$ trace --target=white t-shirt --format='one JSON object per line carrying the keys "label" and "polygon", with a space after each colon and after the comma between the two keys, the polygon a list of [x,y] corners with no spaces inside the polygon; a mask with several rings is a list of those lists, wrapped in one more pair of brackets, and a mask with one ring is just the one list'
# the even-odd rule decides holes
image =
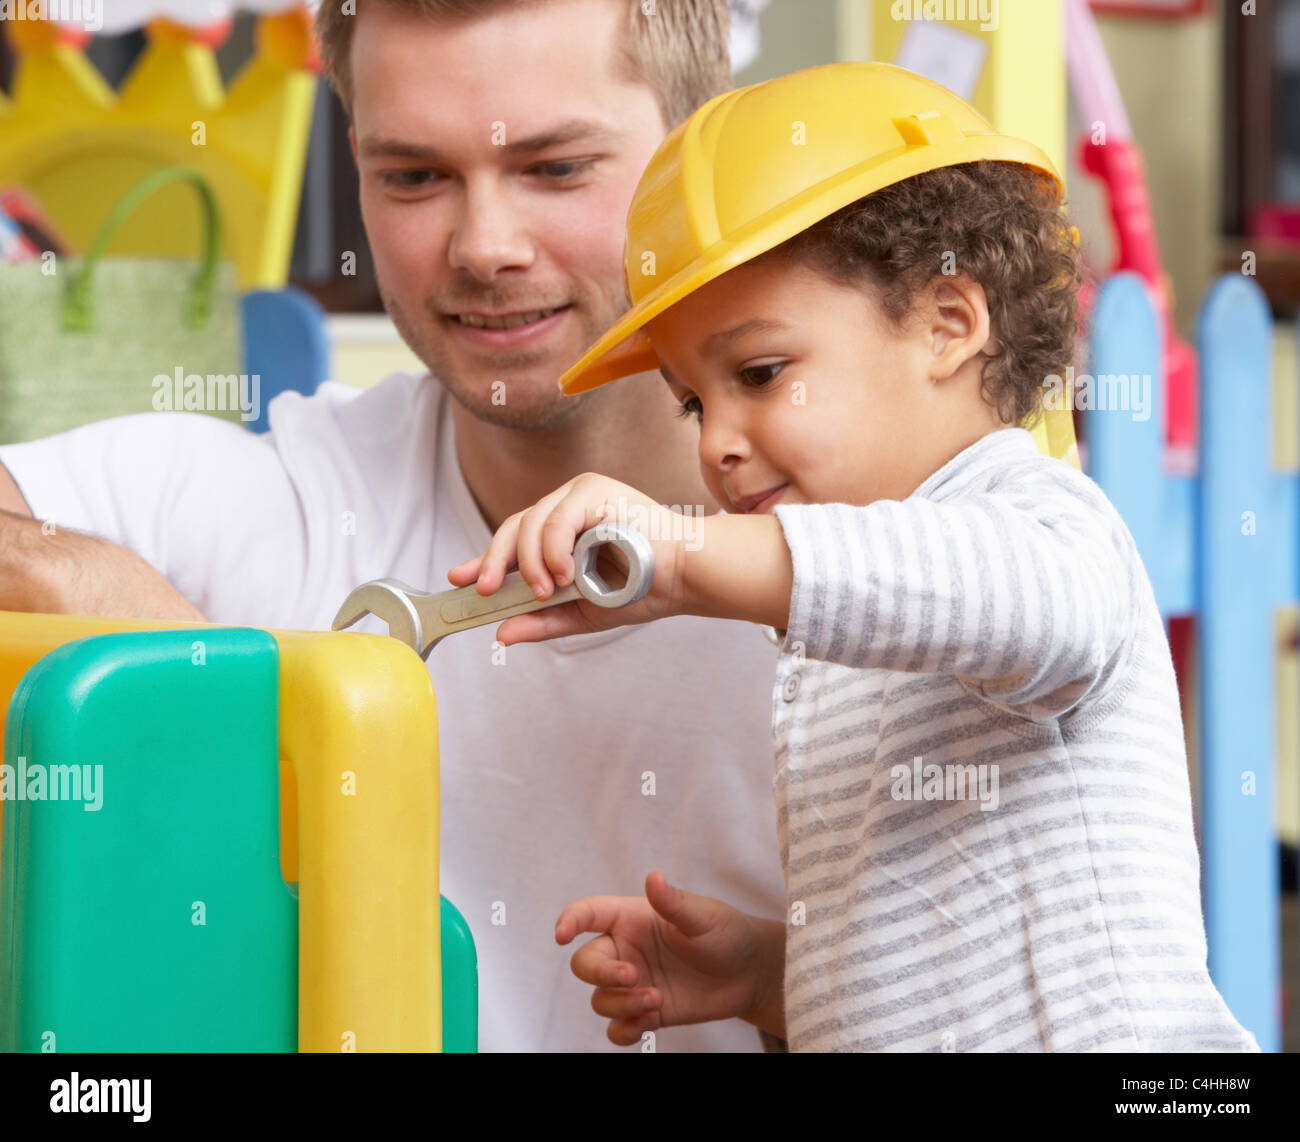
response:
{"label": "white t-shirt", "polygon": [[[568,961],[587,935],[563,949],[554,944],[554,920],[569,901],[590,894],[641,895],[646,873],[658,867],[677,885],[774,919],[785,916],[785,898],[772,793],[770,697],[777,653],[760,626],[683,616],[659,622],[506,649],[506,665],[493,665],[494,624],[449,636],[427,660],[438,701],[442,797],[441,889],[466,917],[478,946],[481,1050],[611,1050],[603,1020],[590,1009],[591,988],[572,975]],[[446,390],[429,375],[394,374],[366,391],[327,381],[311,398],[289,392],[272,400],[268,435],[193,413],[146,413],[95,424],[43,440],[0,448],[0,455],[37,518],[102,536],[143,555],[214,623],[326,631],[347,592],[366,580],[392,576],[424,590],[449,589],[446,570],[485,550],[491,536],[459,469]],[[736,1020],[660,1031],[656,1050],[759,1050],[756,1030]],[[386,627],[371,616],[352,629],[384,634]]]}

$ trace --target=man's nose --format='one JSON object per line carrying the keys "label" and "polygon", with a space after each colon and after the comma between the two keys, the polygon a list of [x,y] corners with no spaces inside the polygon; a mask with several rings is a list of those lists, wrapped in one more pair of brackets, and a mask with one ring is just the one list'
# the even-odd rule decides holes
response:
{"label": "man's nose", "polygon": [[467,182],[462,199],[462,209],[449,244],[449,260],[453,269],[463,269],[483,282],[490,282],[501,270],[528,267],[533,261],[534,247],[508,191],[498,180],[486,178]]}

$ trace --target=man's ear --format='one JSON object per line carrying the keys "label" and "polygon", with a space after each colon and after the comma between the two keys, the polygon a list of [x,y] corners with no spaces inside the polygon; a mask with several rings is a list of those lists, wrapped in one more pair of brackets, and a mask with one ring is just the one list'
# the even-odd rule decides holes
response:
{"label": "man's ear", "polygon": [[928,335],[931,351],[930,376],[932,380],[944,380],[952,376],[967,361],[990,347],[990,322],[986,296],[982,286],[965,275],[934,277],[926,288],[924,312],[929,324]]}

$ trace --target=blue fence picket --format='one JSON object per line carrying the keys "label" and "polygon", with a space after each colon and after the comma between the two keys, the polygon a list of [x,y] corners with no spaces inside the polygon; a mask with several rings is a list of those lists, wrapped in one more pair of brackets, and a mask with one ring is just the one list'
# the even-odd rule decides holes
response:
{"label": "blue fence picket", "polygon": [[1149,377],[1153,401],[1149,416],[1142,420],[1130,409],[1095,409],[1086,413],[1086,438],[1089,475],[1102,487],[1133,535],[1163,614],[1169,615],[1174,598],[1185,595],[1185,584],[1173,582],[1175,565],[1169,555],[1180,539],[1185,547],[1190,545],[1190,534],[1182,536],[1164,511],[1164,385],[1161,330],[1145,285],[1137,275],[1125,272],[1108,280],[1097,297],[1088,362],[1089,377]]}
{"label": "blue fence picket", "polygon": [[1199,647],[1201,739],[1201,820],[1210,965],[1217,986],[1240,1021],[1255,1033],[1264,1051],[1279,1050],[1280,880],[1275,810],[1276,729],[1274,608],[1281,604],[1273,565],[1282,529],[1295,523],[1277,518],[1273,473],[1271,322],[1266,300],[1254,282],[1243,275],[1227,275],[1214,284],[1203,303],[1196,336],[1201,368],[1198,561],[1200,569]]}

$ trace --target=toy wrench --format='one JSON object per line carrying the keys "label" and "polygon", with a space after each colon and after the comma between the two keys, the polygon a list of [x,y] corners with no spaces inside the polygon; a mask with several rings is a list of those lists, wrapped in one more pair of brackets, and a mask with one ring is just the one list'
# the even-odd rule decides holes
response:
{"label": "toy wrench", "polygon": [[[480,596],[474,584],[437,593],[423,592],[394,579],[379,579],[359,585],[346,598],[331,624],[334,631],[346,629],[369,613],[388,623],[389,634],[410,645],[425,660],[438,641],[453,633],[500,621],[512,616],[563,604],[581,596],[602,608],[619,608],[640,600],[651,588],[654,574],[654,552],[649,540],[638,530],[625,523],[607,522],[592,527],[580,535],[574,548],[575,581],[540,601],[518,571],[507,573],[501,587],[492,596]],[[610,587],[596,569],[598,550],[608,543],[618,548],[628,560],[627,582],[620,588]]]}

